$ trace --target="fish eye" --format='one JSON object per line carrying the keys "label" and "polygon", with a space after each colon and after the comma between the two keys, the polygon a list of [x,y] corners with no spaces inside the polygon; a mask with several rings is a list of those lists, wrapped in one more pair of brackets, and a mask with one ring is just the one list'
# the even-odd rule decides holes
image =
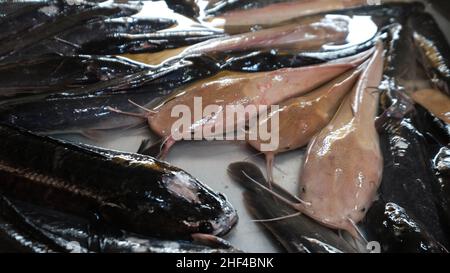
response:
{"label": "fish eye", "polygon": [[199,227],[199,232],[202,233],[211,233],[213,230],[213,226],[210,222],[206,221],[200,223],[198,229]]}

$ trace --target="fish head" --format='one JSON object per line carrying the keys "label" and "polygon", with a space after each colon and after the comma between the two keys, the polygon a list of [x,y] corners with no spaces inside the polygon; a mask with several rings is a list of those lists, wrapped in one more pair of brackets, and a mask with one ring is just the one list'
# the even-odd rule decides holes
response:
{"label": "fish head", "polygon": [[349,153],[345,150],[350,148],[342,143],[335,143],[332,152],[319,156],[315,153],[318,158],[307,158],[301,177],[301,181],[300,198],[306,202],[301,209],[304,213],[331,228],[347,230],[354,235],[357,236],[354,225],[362,220],[376,197],[376,193],[381,180],[383,164],[378,145],[371,146],[370,143],[360,144],[354,138],[351,142],[353,151],[360,151],[352,154],[359,155],[359,157],[349,158]]}
{"label": "fish head", "polygon": [[157,165],[150,167],[155,171],[155,175],[151,177],[144,177],[140,180],[130,184],[122,193],[115,197],[114,202],[108,202],[107,209],[102,210],[103,217],[113,219],[121,220],[117,225],[133,229],[129,231],[147,235],[168,238],[187,238],[194,233],[202,233],[220,236],[226,234],[237,222],[238,218],[237,213],[224,195],[215,192],[184,171],[159,161]]}

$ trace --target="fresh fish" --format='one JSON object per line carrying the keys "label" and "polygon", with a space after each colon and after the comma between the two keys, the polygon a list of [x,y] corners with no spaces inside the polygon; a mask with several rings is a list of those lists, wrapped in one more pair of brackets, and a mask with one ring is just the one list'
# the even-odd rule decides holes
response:
{"label": "fresh fish", "polygon": [[98,221],[109,226],[151,236],[169,238],[186,238],[194,233],[207,233],[215,235],[224,235],[237,223],[237,214],[224,196],[215,192],[182,170],[150,157],[129,153],[119,152],[73,144],[41,136],[25,131],[2,125],[0,129],[1,142],[0,146],[0,191],[7,197],[45,206],[87,218],[95,216]]}
{"label": "fresh fish", "polygon": [[348,8],[362,6],[367,4],[366,1],[358,0],[347,0],[343,1],[331,0],[321,0],[317,1],[296,1],[272,4],[259,8],[244,10],[239,10],[227,12],[211,19],[211,24],[217,27],[223,27],[227,33],[236,33],[251,29],[260,26],[269,26],[278,25],[283,22],[291,20],[295,18],[302,17],[309,15]]}
{"label": "fresh fish", "polygon": [[221,53],[232,54],[235,52],[258,50],[285,50],[298,53],[298,52],[308,50],[318,50],[325,44],[333,43],[338,44],[344,43],[348,34],[348,25],[351,18],[344,16],[334,16],[332,17],[320,17],[304,24],[293,24],[251,32],[241,34],[210,39],[200,43],[195,44],[185,48],[179,48],[171,50],[166,50],[156,53],[135,55],[135,54],[124,55],[126,57],[149,64],[157,64],[174,58],[178,58],[195,54],[208,54]]}
{"label": "fresh fish", "polygon": [[[433,192],[438,210],[440,218],[444,226],[443,230],[448,231],[450,227],[450,143],[450,125],[434,115],[424,108],[417,104],[416,109],[416,115],[415,124],[425,140],[423,148],[426,152],[425,156],[429,167],[433,175],[431,180]],[[447,239],[450,238],[450,234],[446,232]],[[450,246],[450,242],[444,243],[446,246]]]}
{"label": "fresh fish", "polygon": [[227,60],[219,65],[224,69],[233,71],[256,72],[271,71],[283,68],[292,68],[310,65],[320,64],[329,61],[333,61],[337,59],[352,56],[373,48],[379,36],[375,35],[372,39],[359,44],[349,46],[345,46],[341,48],[330,50],[310,51],[297,53],[278,50],[266,50],[238,53],[234,53],[231,55],[223,54],[218,54],[214,55],[216,59],[223,60]]}
{"label": "fresh fish", "polygon": [[[251,73],[237,73],[221,72],[213,77],[193,84],[176,92],[162,103],[149,110],[147,114],[141,116],[148,119],[149,126],[153,131],[164,139],[164,148],[160,156],[164,156],[175,142],[172,132],[185,136],[197,135],[200,133],[203,138],[212,138],[223,133],[232,132],[237,129],[225,124],[224,120],[226,107],[232,109],[249,105],[257,107],[261,105],[271,106],[292,97],[297,96],[312,90],[352,68],[362,63],[373,52],[369,50],[354,56],[320,65],[296,68],[287,68],[269,72]],[[174,123],[180,118],[171,115],[174,105],[186,105],[194,114],[194,106],[200,99],[202,100],[202,105],[217,105],[214,109],[214,118],[206,114],[199,116],[191,115],[191,126],[173,128]],[[238,116],[236,123],[238,127],[254,116]]]}
{"label": "fresh fish", "polygon": [[[302,96],[293,98],[279,104],[279,110],[270,112],[266,118],[258,121],[257,126],[250,128],[247,134],[247,139],[252,135],[258,138],[247,141],[255,149],[264,153],[266,158],[268,179],[273,182],[273,176],[272,171],[274,158],[276,154],[306,146],[311,138],[330,122],[346,94],[351,90],[358,78],[363,67],[361,67],[355,70],[349,71],[317,89]],[[269,145],[270,141],[266,140],[262,140],[258,134],[258,128],[269,128],[273,115],[277,115],[279,122],[278,128],[271,129],[271,131],[276,130],[279,137],[279,141],[277,147],[269,151],[265,150],[261,150],[262,145]]]}
{"label": "fresh fish", "polygon": [[378,135],[375,128],[375,118],[377,113],[378,99],[377,87],[381,80],[383,69],[383,44],[378,43],[376,51],[351,93],[347,95],[331,122],[314,137],[308,146],[306,157],[300,178],[300,197],[304,202],[297,205],[299,210],[319,222],[331,228],[346,230],[356,238],[361,237],[356,227],[356,223],[360,222],[376,197],[376,193],[381,181],[383,166],[383,161],[379,145]]}
{"label": "fresh fish", "polygon": [[344,16],[338,16],[326,17],[320,17],[306,24],[292,24],[241,34],[229,36],[230,37],[219,38],[191,46],[184,51],[185,54],[218,52],[222,51],[240,51],[260,49],[280,49],[303,50],[320,49],[324,44],[331,43],[339,44],[344,42],[348,34],[348,25],[351,18]]}
{"label": "fresh fish", "polygon": [[178,13],[186,16],[190,18],[196,18],[198,17],[200,13],[200,9],[198,5],[197,6],[197,1],[193,0],[165,0],[166,3],[169,8]]}
{"label": "fresh fish", "polygon": [[419,52],[419,60],[425,68],[428,75],[433,86],[449,95],[450,95],[450,66],[449,62],[450,58],[450,45],[436,22],[430,14],[423,12],[417,12],[410,16],[409,23],[414,31],[413,35],[414,41]]}
{"label": "fresh fish", "polygon": [[[146,18],[122,17],[120,18],[112,18],[92,20],[54,36],[53,40],[46,40],[41,46],[44,50],[48,50],[66,55],[83,54],[93,54],[101,52],[109,55],[126,51],[127,46],[119,35],[134,35],[147,33],[151,33],[174,26],[177,21],[164,18]],[[134,46],[138,46],[137,41],[131,41],[130,43],[134,42]],[[142,49],[146,48],[142,42]],[[102,45],[105,48],[97,48]]]}
{"label": "fresh fish", "polygon": [[411,96],[414,101],[419,104],[426,108],[426,109],[432,113],[437,117],[446,123],[450,125],[450,97],[444,94],[440,91],[435,89],[421,89],[413,92]]}
{"label": "fresh fish", "polygon": [[132,54],[127,57],[132,57],[133,54],[159,52],[165,50],[170,50],[206,41],[210,39],[217,38],[223,36],[223,32],[208,29],[190,30],[169,30],[152,33],[128,34],[130,33],[115,33],[107,36],[102,39],[93,40],[84,44],[78,52],[93,54]]}
{"label": "fresh fish", "polygon": [[380,242],[382,252],[439,252],[446,251],[440,246],[444,236],[440,224],[438,213],[433,194],[433,177],[429,170],[426,158],[425,144],[423,137],[417,129],[417,118],[411,101],[406,94],[409,88],[403,85],[408,78],[415,78],[415,59],[410,57],[415,55],[413,44],[411,40],[411,29],[406,25],[399,25],[390,32],[387,41],[387,50],[383,84],[379,87],[382,92],[381,99],[381,109],[383,113],[378,120],[380,143],[384,162],[382,182],[378,192],[378,198],[367,212],[366,218],[361,224],[361,229],[365,231],[368,240]]}
{"label": "fresh fish", "polygon": [[77,56],[67,56],[49,55],[36,58],[16,64],[12,64],[0,65],[0,96],[5,98],[22,95],[50,93],[89,85],[101,81],[107,81],[117,77],[135,73],[146,67],[121,59],[112,57],[92,56],[81,55]]}
{"label": "fresh fish", "polygon": [[[80,5],[67,5],[62,1],[47,1],[25,2],[20,3],[16,1],[12,2],[8,1],[2,1],[0,11],[9,9],[5,5],[15,5],[10,12],[0,19],[0,24],[2,25],[2,29],[0,32],[0,41],[10,36],[26,31],[44,23],[52,21],[59,15],[71,16],[78,10],[87,8],[91,6],[86,4]],[[16,5],[21,4],[20,7]]]}
{"label": "fresh fish", "polygon": [[381,252],[386,253],[440,253],[447,252],[443,246],[430,235],[420,222],[406,211],[403,207],[393,202],[387,202],[381,199],[375,202],[368,212],[366,220],[362,223],[368,233],[366,235],[368,239],[378,242],[381,248]]}
{"label": "fresh fish", "polygon": [[[33,252],[51,252],[56,250],[51,249],[52,246],[60,252],[85,253],[95,252],[96,253],[214,253],[239,252],[225,242],[211,246],[189,241],[171,241],[148,237],[119,230],[100,230],[100,226],[96,231],[92,226],[88,220],[71,215],[13,200],[14,201],[3,198],[2,203],[1,219],[8,219],[4,222],[10,222],[4,226],[16,228],[16,233],[8,233],[4,230],[3,235],[10,235],[11,240],[15,241],[14,244],[17,248],[16,252],[23,252],[27,250]],[[30,244],[27,245],[20,236],[24,234],[24,230],[17,230],[20,225],[27,227],[28,234],[36,240],[33,243],[33,249],[28,249]],[[41,249],[36,249],[39,244],[46,245]],[[216,239],[217,242],[223,239]],[[18,234],[15,236],[11,236],[13,234]]]}
{"label": "fresh fish", "polygon": [[0,58],[3,62],[9,59],[9,62],[14,62],[14,59],[11,55],[25,51],[42,41],[60,33],[68,30],[89,20],[101,17],[102,16],[119,16],[123,14],[131,15],[139,10],[135,7],[112,4],[110,5],[91,5],[90,7],[83,9],[77,9],[77,12],[69,16],[63,14],[55,16],[55,19],[50,22],[40,24],[28,31],[17,33],[16,35],[8,36],[8,39],[1,41]]}
{"label": "fresh fish", "polygon": [[286,2],[290,0],[210,0],[205,8],[205,13],[210,15],[214,15],[221,14],[225,12],[237,9],[246,10],[246,9],[259,8],[266,6],[270,4]]}
{"label": "fresh fish", "polygon": [[74,133],[81,134],[95,140],[106,137],[119,129],[123,132],[145,123],[144,119],[118,114],[108,107],[121,109],[125,111],[132,111],[137,108],[128,101],[144,105],[161,100],[179,86],[217,73],[218,68],[215,63],[208,58],[199,56],[194,58],[186,59],[181,62],[170,67],[159,70],[154,70],[152,74],[146,71],[136,73],[135,77],[128,75],[107,81],[94,84],[89,88],[82,88],[61,94],[57,93],[49,96],[33,98],[29,96],[14,100],[10,100],[0,107],[0,121],[27,129],[35,132],[47,134],[59,134]]}
{"label": "fresh fish", "polygon": [[[229,165],[228,170],[230,176],[237,182],[246,188],[244,195],[245,201],[248,208],[254,217],[262,223],[272,234],[279,243],[289,252],[314,253],[330,253],[353,252],[357,251],[352,245],[339,236],[332,230],[321,225],[304,215],[298,213],[287,205],[276,200],[268,193],[261,188],[257,183],[266,187],[269,185],[258,167],[251,163],[245,162],[237,162]],[[295,201],[295,197],[291,196],[287,193],[283,191],[283,195]],[[275,184],[273,189],[276,190]]]}

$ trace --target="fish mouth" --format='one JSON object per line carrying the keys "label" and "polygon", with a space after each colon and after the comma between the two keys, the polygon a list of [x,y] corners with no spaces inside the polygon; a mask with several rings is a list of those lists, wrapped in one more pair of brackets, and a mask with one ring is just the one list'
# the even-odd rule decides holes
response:
{"label": "fish mouth", "polygon": [[213,228],[213,232],[212,234],[216,236],[223,236],[230,232],[233,227],[237,224],[238,220],[238,215],[236,210],[230,207],[229,206],[228,211],[224,212],[224,214],[216,220],[211,222]]}

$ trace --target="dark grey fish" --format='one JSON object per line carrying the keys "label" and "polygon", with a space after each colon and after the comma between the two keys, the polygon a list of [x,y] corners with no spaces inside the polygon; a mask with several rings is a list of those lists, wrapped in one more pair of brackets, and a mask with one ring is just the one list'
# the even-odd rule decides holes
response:
{"label": "dark grey fish", "polygon": [[[268,188],[268,184],[259,168],[252,163],[244,162],[237,162],[229,165],[228,170],[231,177],[238,183],[246,188],[244,194],[245,202],[253,216],[259,220],[269,220],[261,222],[271,233],[280,244],[289,252],[314,253],[328,253],[357,252],[357,249],[333,231],[321,225],[304,215],[298,215],[298,213],[286,204],[276,199],[270,194],[263,190],[258,183]],[[291,202],[298,202],[291,195],[274,185],[272,185],[274,190],[287,198]],[[284,216],[288,216],[284,219],[276,219]]]}
{"label": "dark grey fish", "polygon": [[430,79],[431,84],[436,88],[443,91],[450,96],[450,46],[445,36],[434,19],[430,14],[423,12],[416,12],[410,18],[409,23],[414,31],[413,38],[419,53],[418,55],[418,59],[424,67]]}
{"label": "dark grey fish", "polygon": [[187,238],[194,233],[206,233],[220,236],[227,233],[237,223],[237,214],[225,197],[215,192],[184,171],[148,156],[106,150],[89,146],[78,145],[41,136],[22,130],[2,125],[0,129],[0,192],[8,197],[48,207],[87,218],[95,216],[101,222],[120,229],[151,236],[169,238]]}
{"label": "dark grey fish", "polygon": [[[195,242],[182,240],[174,241],[153,238],[131,233],[121,230],[110,230],[106,227],[102,230],[93,227],[89,220],[41,207],[31,205],[27,203],[7,199],[3,197],[0,201],[0,241],[9,244],[1,246],[0,252],[44,252],[99,253],[221,253],[240,252],[220,238],[211,246]],[[33,238],[26,242],[25,238]],[[212,235],[201,235],[205,237]]]}

